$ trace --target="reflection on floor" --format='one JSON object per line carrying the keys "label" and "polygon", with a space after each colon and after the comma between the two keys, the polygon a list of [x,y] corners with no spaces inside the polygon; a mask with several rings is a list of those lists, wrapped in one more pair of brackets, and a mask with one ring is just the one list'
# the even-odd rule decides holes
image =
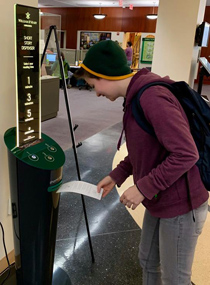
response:
{"label": "reflection on floor", "polygon": [[[141,285],[141,271],[138,260],[138,247],[141,230],[133,219],[128,213],[125,208],[119,201],[119,195],[115,189],[108,196],[100,201],[85,197],[86,206],[92,241],[95,259],[95,263],[92,264],[82,206],[80,195],[66,193],[61,196],[55,257],[55,269],[60,266],[69,275],[72,285],[104,285],[102,284],[125,285],[129,284],[136,285]],[[84,181],[96,184],[102,177],[110,172],[114,155],[116,151],[116,146],[121,130],[121,122],[108,129],[104,130],[84,141],[82,146],[78,150],[78,156],[80,168],[81,178]],[[75,167],[72,149],[66,151],[66,163],[64,166],[64,182],[77,179],[77,175]]]}

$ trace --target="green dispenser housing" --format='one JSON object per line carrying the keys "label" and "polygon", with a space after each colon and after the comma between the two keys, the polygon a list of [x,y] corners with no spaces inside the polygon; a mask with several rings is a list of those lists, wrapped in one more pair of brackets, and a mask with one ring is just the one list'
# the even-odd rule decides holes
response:
{"label": "green dispenser housing", "polygon": [[8,151],[10,186],[12,208],[13,226],[15,254],[15,263],[17,284],[25,285],[52,284],[54,256],[60,194],[56,193],[62,182],[62,170],[65,159],[64,152],[56,142],[46,135],[42,133],[42,139],[37,143],[24,148],[20,148],[16,147],[16,128],[12,128],[6,131],[4,138]]}

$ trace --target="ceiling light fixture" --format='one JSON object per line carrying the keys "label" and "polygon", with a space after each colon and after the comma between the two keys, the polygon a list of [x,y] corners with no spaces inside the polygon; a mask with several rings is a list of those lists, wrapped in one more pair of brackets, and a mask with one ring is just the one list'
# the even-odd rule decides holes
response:
{"label": "ceiling light fixture", "polygon": [[99,19],[104,19],[107,15],[106,14],[102,14],[101,11],[101,4],[100,2],[99,13],[97,14],[93,14],[94,18]]}
{"label": "ceiling light fixture", "polygon": [[147,18],[152,20],[157,19],[158,15],[154,13],[154,10],[155,2],[152,3],[154,3],[153,10],[152,14],[147,14],[146,18],[147,16]]}

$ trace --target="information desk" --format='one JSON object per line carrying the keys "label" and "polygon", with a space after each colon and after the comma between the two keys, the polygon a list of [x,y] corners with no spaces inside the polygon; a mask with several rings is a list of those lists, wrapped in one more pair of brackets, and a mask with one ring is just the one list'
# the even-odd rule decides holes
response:
{"label": "information desk", "polygon": [[59,77],[51,76],[46,75],[48,76],[42,76],[41,79],[41,121],[43,121],[56,117],[59,110]]}

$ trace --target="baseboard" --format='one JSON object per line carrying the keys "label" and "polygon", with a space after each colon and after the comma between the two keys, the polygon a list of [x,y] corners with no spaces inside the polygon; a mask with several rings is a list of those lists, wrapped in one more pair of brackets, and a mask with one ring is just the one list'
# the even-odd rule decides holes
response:
{"label": "baseboard", "polygon": [[[0,260],[0,274],[8,267],[8,263],[6,257],[6,255],[4,258]],[[8,254],[8,258],[10,262],[10,264],[14,263],[15,259],[14,254],[14,250],[13,250]]]}
{"label": "baseboard", "polygon": [[[5,270],[1,275],[0,273],[0,284],[11,285],[17,285],[16,279],[16,275],[15,264],[12,264],[10,268],[10,273],[8,277],[9,269]],[[6,281],[3,283],[4,279]]]}

